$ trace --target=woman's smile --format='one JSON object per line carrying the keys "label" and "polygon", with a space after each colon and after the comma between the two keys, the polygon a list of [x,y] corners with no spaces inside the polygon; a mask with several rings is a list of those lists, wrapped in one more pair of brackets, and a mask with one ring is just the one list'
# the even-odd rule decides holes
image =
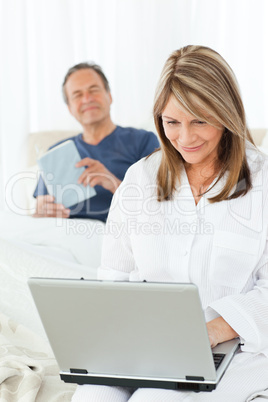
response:
{"label": "woman's smile", "polygon": [[204,143],[198,146],[194,147],[185,147],[181,145],[178,142],[178,144],[181,148],[182,149],[186,152],[194,152],[199,150],[203,147]]}

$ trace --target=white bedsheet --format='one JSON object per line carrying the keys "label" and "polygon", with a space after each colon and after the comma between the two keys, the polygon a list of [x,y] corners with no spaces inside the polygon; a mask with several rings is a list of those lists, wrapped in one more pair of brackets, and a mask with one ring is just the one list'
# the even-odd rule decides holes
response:
{"label": "white bedsheet", "polygon": [[22,216],[6,211],[0,211],[0,237],[13,243],[20,245],[29,251],[35,252],[40,255],[43,254],[48,258],[63,260],[80,264],[95,268],[99,267],[103,234],[105,227],[104,223],[96,220],[76,219],[46,218],[34,218],[30,216]]}
{"label": "white bedsheet", "polygon": [[90,220],[72,220],[48,218],[44,219],[25,216],[19,216],[12,213],[0,211],[0,300],[1,312],[16,322],[25,326],[36,333],[44,337],[44,332],[29,291],[27,283],[27,279],[32,276],[74,278],[96,278],[96,270],[100,262],[103,233],[105,226],[102,222]]}

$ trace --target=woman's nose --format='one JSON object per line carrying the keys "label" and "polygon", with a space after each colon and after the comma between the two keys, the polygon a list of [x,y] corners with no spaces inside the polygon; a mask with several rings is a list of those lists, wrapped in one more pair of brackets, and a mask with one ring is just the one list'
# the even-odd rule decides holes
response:
{"label": "woman's nose", "polygon": [[179,141],[179,143],[186,146],[188,144],[192,142],[192,133],[190,127],[186,126],[187,125],[182,125],[179,130],[178,133],[177,141]]}

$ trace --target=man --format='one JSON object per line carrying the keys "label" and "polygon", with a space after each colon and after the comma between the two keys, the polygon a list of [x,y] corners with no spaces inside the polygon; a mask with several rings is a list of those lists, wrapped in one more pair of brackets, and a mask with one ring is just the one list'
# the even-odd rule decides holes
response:
{"label": "man", "polygon": [[113,193],[117,189],[124,177],[126,170],[135,162],[154,151],[159,145],[157,138],[154,133],[142,130],[117,126],[111,121],[110,110],[112,98],[108,81],[100,67],[94,64],[81,63],[69,69],[66,75],[62,86],[64,99],[70,112],[83,127],[83,133],[69,139],[73,140],[82,159],[75,167],[86,167],[79,179],[78,183],[95,187],[97,195],[68,209],[62,205],[54,202],[54,197],[49,195],[42,178],[40,178],[34,194],[37,199],[37,203],[35,217],[52,217],[61,216],[65,218],[73,217],[99,219],[105,222],[107,217]]}

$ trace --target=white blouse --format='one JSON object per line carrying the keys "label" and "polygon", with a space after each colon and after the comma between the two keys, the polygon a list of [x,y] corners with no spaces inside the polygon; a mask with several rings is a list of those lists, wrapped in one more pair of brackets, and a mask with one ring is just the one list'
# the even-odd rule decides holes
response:
{"label": "white blouse", "polygon": [[220,191],[227,177],[223,178],[196,204],[185,172],[183,173],[174,198],[169,201],[158,202],[156,198],[156,177],[161,157],[160,151],[130,167],[122,183],[114,196],[107,223],[103,249],[102,264],[99,270],[99,278],[135,281],[190,282],[197,284],[207,321],[221,315],[239,335],[243,344],[242,350],[255,353],[262,352],[268,357],[268,247],[267,243],[268,223],[268,158],[248,144],[247,149],[247,156],[252,175],[253,188],[244,196],[236,199],[210,204],[208,198]]}

